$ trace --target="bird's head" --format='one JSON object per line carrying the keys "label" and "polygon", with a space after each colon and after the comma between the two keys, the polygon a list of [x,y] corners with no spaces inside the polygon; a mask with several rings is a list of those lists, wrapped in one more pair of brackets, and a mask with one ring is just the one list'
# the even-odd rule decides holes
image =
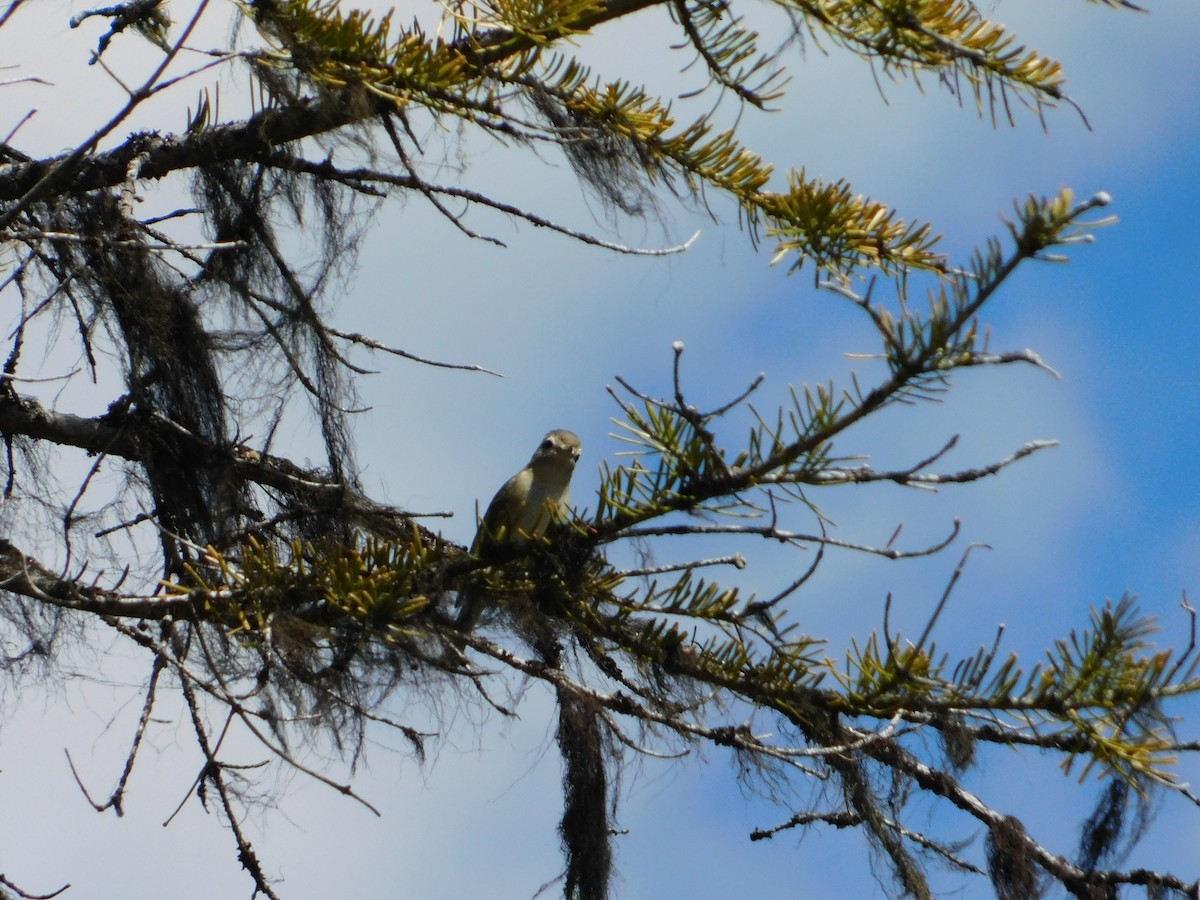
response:
{"label": "bird's head", "polygon": [[530,467],[541,468],[545,466],[562,467],[569,472],[573,469],[581,454],[581,441],[575,433],[562,429],[556,429],[548,433],[544,438],[530,460]]}

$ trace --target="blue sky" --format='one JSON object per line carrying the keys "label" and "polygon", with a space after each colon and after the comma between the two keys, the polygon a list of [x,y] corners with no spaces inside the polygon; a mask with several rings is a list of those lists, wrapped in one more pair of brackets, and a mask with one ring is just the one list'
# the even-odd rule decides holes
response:
{"label": "blue sky", "polygon": [[[1038,437],[1062,442],[991,481],[933,495],[885,487],[833,489],[817,497],[846,539],[882,543],[903,522],[902,541],[931,540],[961,517],[964,543],[980,542],[937,635],[944,651],[970,653],[1005,624],[1008,646],[1034,659],[1050,642],[1085,624],[1089,607],[1132,590],[1164,624],[1163,645],[1186,641],[1181,592],[1200,594],[1200,491],[1193,465],[1200,413],[1196,363],[1200,125],[1200,6],[1183,2],[1149,3],[1149,16],[1068,3],[996,1],[984,12],[1014,27],[1022,41],[1060,59],[1092,131],[1068,107],[1047,113],[1047,130],[1019,110],[1015,129],[980,120],[934,84],[884,83],[885,104],[868,67],[844,54],[807,45],[780,113],[744,117],[743,140],[780,166],[851,180],[857,189],[937,227],[953,255],[1000,231],[1013,199],[1070,185],[1081,197],[1105,189],[1120,220],[1062,266],[1027,266],[986,313],[995,350],[1035,348],[1063,378],[1024,368],[964,373],[946,403],[892,411],[838,446],[885,464],[912,462],[961,434],[946,468],[983,465]],[[767,411],[787,401],[787,385],[872,373],[871,363],[843,357],[876,348],[845,303],[751,251],[731,209],[717,205],[721,224],[664,200],[658,219],[615,226],[552,153],[534,165],[526,152],[473,143],[464,171],[448,157],[442,178],[484,188],[571,225],[631,244],[666,247],[702,230],[690,252],[661,260],[620,257],[488,217],[475,222],[508,242],[508,250],[469,242],[415,199],[378,213],[338,313],[338,323],[426,356],[479,363],[506,373],[503,380],[381,360],[360,391],[371,411],[357,422],[367,487],[409,509],[454,511],[453,520],[431,520],[460,542],[471,538],[474,503],[484,503],[551,426],[576,429],[586,448],[573,492],[579,506],[593,506],[599,461],[616,459],[606,386],[619,374],[653,394],[669,387],[672,340],[685,341],[684,371],[698,404],[719,403],[765,372],[757,403]],[[286,803],[253,821],[255,846],[285,877],[283,896],[529,897],[559,870],[555,835],[558,768],[548,699],[535,687],[522,699],[520,721],[503,722],[464,705],[435,758],[421,769],[384,733],[355,783],[384,813],[382,820],[302,777],[280,780]],[[0,728],[0,807],[44,811],[34,822],[0,824],[4,872],[32,890],[69,878],[80,896],[157,896],[165,878],[178,898],[235,895],[246,889],[227,836],[192,801],[169,829],[160,827],[194,777],[186,729],[163,725],[122,821],[90,815],[61,760],[64,746],[104,785],[128,730],[104,725],[127,696],[120,683],[27,700]],[[712,751],[687,763],[644,761],[625,776],[617,897],[878,896],[861,842],[851,835],[815,833],[751,845],[746,833],[788,817],[736,788],[731,761]],[[956,554],[899,564],[835,554],[793,609],[804,631],[827,638],[833,655],[880,624],[884,596],[893,591],[896,622],[918,631],[958,559]],[[971,784],[1062,852],[1097,788],[1059,775],[1051,761],[996,752]],[[42,110],[21,134],[46,149],[71,145],[101,94],[63,88],[98,72],[77,65],[100,31],[64,27],[76,7],[59,2],[35,10],[66,71],[54,89],[25,86],[8,97]],[[672,40],[664,15],[653,13],[579,44],[601,74],[641,78],[665,92],[695,85],[661,49]],[[1193,877],[1200,811],[1170,799],[1138,860]],[[768,593],[808,560],[748,545],[744,587]],[[2,56],[42,75],[58,64],[36,42],[15,44],[19,19],[0,31]],[[297,459],[315,451],[315,435],[297,423],[276,444]],[[446,714],[397,697],[397,714],[424,725]],[[62,396],[60,408],[90,413],[110,396]],[[82,849],[66,858],[53,836],[70,830]],[[687,545],[660,548],[661,563],[688,557]],[[988,896],[977,882],[956,896]],[[1200,724],[1200,703],[1179,707]],[[398,19],[437,10],[405,7]]]}

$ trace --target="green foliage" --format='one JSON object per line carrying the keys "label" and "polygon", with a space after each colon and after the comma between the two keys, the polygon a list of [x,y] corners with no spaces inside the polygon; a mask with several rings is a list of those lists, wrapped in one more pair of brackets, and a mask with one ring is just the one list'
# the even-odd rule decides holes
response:
{"label": "green foliage", "polygon": [[163,583],[168,594],[189,596],[200,605],[200,619],[224,622],[231,635],[252,642],[261,640],[277,614],[283,613],[328,630],[349,625],[369,629],[373,638],[387,643],[414,636],[413,622],[431,603],[421,588],[438,559],[436,551],[415,538],[402,541],[367,539],[357,546],[329,540],[313,543],[294,541],[285,554],[278,545],[250,539],[235,552],[220,553],[210,548],[201,565],[188,565],[188,581]]}
{"label": "green foliage", "polygon": [[1063,77],[1059,63],[1019,44],[1002,24],[987,21],[974,3],[957,0],[839,0],[830,3],[813,0],[787,0],[787,4],[805,15],[810,28],[827,34],[839,43],[880,60],[886,74],[918,76],[925,72],[938,72],[955,84],[964,79],[979,109],[1011,90],[1024,100],[1040,107],[1062,97]]}
{"label": "green foliage", "polygon": [[891,404],[925,398],[944,388],[953,370],[1002,361],[979,347],[976,316],[997,289],[1022,262],[1046,257],[1047,249],[1084,240],[1090,235],[1082,218],[1108,200],[1102,196],[1074,206],[1069,190],[1050,199],[1030,199],[1019,211],[1019,220],[1010,226],[1015,246],[1007,255],[995,240],[964,269],[937,280],[924,313],[910,307],[905,280],[898,281],[897,311],[837,285],[829,285],[856,305],[867,317],[877,333],[890,376],[870,390],[863,390],[857,378],[844,390],[832,385],[805,386],[802,398],[793,388],[790,408],[781,408],[770,424],[760,416],[743,450],[735,451],[718,446],[712,425],[745,398],[704,414],[682,401],[676,372],[676,397],[672,400],[653,399],[628,388],[639,402],[626,401],[614,394],[624,417],[617,421],[637,458],[632,465],[603,469],[596,520],[599,530],[607,535],[646,520],[677,511],[697,513],[756,513],[765,506],[747,499],[753,489],[876,479],[868,470],[848,471],[831,452],[832,441],[876,410]]}
{"label": "green foliage", "polygon": [[761,109],[781,97],[787,80],[775,57],[758,51],[759,34],[743,26],[744,18],[735,13],[728,2],[690,2],[686,0],[677,0],[670,8],[673,17],[683,28],[692,46],[709,69],[711,82],[734,93],[741,99]]}
{"label": "green foliage", "polygon": [[[506,41],[518,48],[548,44],[558,39],[586,32],[591,21],[604,12],[605,4],[598,0],[502,0],[487,0],[469,5],[470,14],[460,12],[454,17],[465,33],[478,35],[483,29],[499,29],[507,32]],[[469,8],[464,4],[459,9]]]}
{"label": "green foliage", "polygon": [[960,660],[941,655],[933,642],[909,643],[898,635],[882,642],[877,634],[848,652],[843,669],[834,673],[842,689],[846,713],[886,718],[896,714],[921,717],[966,714],[991,723],[1011,736],[1037,735],[1042,742],[1066,751],[1062,764],[1067,773],[1082,759],[1081,781],[1097,766],[1140,790],[1146,779],[1172,781],[1176,741],[1159,709],[1163,698],[1200,690],[1199,661],[1190,650],[1177,657],[1171,650],[1155,651],[1149,639],[1158,629],[1153,619],[1140,615],[1133,598],[1127,596],[1092,613],[1091,627],[1056,642],[1044,663],[1023,669],[1016,656],[998,657],[998,643]]}
{"label": "green foliage", "polygon": [[[890,275],[908,269],[944,270],[944,262],[933,250],[937,240],[929,223],[907,223],[884,204],[855,196],[850,185],[790,172],[783,192],[768,189],[773,168],[706,115],[681,123],[667,104],[641,87],[619,80],[604,80],[560,48],[561,40],[638,9],[588,0],[511,0],[451,8],[460,39],[450,42],[426,36],[414,25],[392,38],[390,15],[378,20],[359,10],[344,11],[334,0],[260,0],[252,5],[257,25],[278,47],[269,64],[290,67],[323,89],[360,88],[377,102],[401,112],[416,104],[436,113],[458,116],[500,135],[550,138],[563,143],[584,171],[580,139],[628,147],[642,178],[672,184],[678,180],[694,196],[716,189],[735,198],[753,235],[761,229],[777,242],[776,259],[790,258],[795,269],[810,259],[819,269],[843,275],[859,268],[877,268]],[[962,76],[980,104],[985,93],[1013,91],[1038,107],[1062,97],[1059,63],[1019,46],[1003,26],[984,20],[972,4],[956,0],[814,3],[778,1],[814,31],[883,61],[886,72],[937,72],[947,84]],[[757,38],[725,4],[675,2],[670,6],[690,45],[704,61],[713,84],[760,108],[781,97],[785,78],[776,56],[759,52]],[[562,115],[540,130],[512,108],[504,93],[513,85],[552,98]],[[373,105],[365,102],[362,115],[372,115]]]}
{"label": "green foliage", "polygon": [[929,224],[910,224],[898,219],[893,211],[880,203],[852,195],[852,187],[846,182],[825,183],[821,178],[809,179],[802,170],[788,175],[788,192],[781,194],[766,193],[750,208],[752,228],[758,225],[760,213],[765,222],[767,235],[777,240],[774,262],[795,256],[790,267],[798,271],[809,258],[820,269],[843,274],[859,268],[878,268],[889,275],[908,269],[941,269],[944,261],[932,251],[938,240]]}
{"label": "green foliage", "polygon": [[275,53],[261,58],[261,65],[294,70],[323,90],[360,87],[402,109],[415,100],[436,108],[442,90],[471,91],[475,81],[463,56],[441,41],[427,37],[415,24],[393,39],[390,12],[379,19],[362,10],[352,9],[344,14],[339,0],[260,0],[250,7],[259,30],[276,45]]}

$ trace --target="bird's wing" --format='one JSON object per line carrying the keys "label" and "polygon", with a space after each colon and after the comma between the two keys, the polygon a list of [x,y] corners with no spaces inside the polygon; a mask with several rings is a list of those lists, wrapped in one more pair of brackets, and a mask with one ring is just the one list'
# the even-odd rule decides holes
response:
{"label": "bird's wing", "polygon": [[[500,537],[499,531],[511,529],[517,512],[522,476],[528,474],[526,470],[522,470],[505,482],[490,502],[478,528],[472,547],[472,553],[477,554],[484,539],[493,540]],[[523,493],[528,494],[528,485]],[[507,534],[503,539],[508,539]]]}

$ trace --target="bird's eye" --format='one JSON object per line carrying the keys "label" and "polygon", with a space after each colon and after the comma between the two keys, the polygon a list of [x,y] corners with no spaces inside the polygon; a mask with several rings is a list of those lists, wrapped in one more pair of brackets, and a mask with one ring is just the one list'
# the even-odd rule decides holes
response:
{"label": "bird's eye", "polygon": [[541,449],[546,450],[550,449],[554,445],[551,439],[548,438],[543,441],[541,445]]}

